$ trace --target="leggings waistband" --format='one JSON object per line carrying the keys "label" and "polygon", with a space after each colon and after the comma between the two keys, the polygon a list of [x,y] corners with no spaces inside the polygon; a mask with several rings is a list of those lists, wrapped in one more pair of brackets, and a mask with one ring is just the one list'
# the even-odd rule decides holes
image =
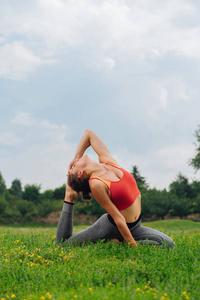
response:
{"label": "leggings waistband", "polygon": [[[129,229],[134,227],[141,219],[141,213],[139,217],[135,222],[129,223],[127,223],[127,225]],[[108,214],[108,218],[111,223],[116,227],[118,226],[116,225],[113,218]]]}

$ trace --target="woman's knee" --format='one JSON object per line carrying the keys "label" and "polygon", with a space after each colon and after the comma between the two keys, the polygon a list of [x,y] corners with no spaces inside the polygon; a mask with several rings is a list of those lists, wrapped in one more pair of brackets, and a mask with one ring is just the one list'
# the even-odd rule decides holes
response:
{"label": "woman's knee", "polygon": [[167,236],[167,238],[164,238],[163,241],[164,248],[169,248],[167,249],[172,248],[172,250],[175,246],[175,243],[172,238],[171,238]]}
{"label": "woman's knee", "polygon": [[154,240],[156,245],[158,245],[166,249],[173,248],[174,248],[175,244],[173,241],[173,239],[166,235],[162,234],[160,235],[156,235],[150,239],[153,240]]}

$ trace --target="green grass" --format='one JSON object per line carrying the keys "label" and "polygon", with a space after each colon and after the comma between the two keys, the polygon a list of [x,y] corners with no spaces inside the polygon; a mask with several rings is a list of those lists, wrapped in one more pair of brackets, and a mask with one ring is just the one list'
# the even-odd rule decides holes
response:
{"label": "green grass", "polygon": [[[53,244],[57,227],[18,227],[0,226],[0,240],[1,244],[0,255],[0,299],[89,299],[93,300],[100,299],[169,299],[175,300],[184,299],[199,299],[200,265],[200,224],[191,221],[179,220],[165,220],[144,224],[148,226],[160,230],[174,238],[176,245],[175,249],[168,250],[148,245],[141,246],[136,249],[130,248],[125,244],[115,245],[111,243],[102,243],[74,246],[60,247]],[[74,232],[81,230],[87,226],[75,226]]]}

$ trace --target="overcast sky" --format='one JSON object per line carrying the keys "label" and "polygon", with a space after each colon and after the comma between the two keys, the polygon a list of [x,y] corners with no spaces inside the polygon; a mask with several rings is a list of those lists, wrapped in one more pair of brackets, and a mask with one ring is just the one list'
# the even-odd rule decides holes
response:
{"label": "overcast sky", "polygon": [[[193,168],[188,166],[188,160],[195,156],[194,133],[200,122],[200,2],[196,0],[106,0],[31,0],[27,1],[17,0],[0,0],[0,160],[0,170],[9,188],[14,178],[19,178],[23,184],[41,184],[42,190],[55,188],[65,183],[68,163],[72,159],[78,142],[87,127],[91,129],[101,137],[120,165],[130,171],[132,166],[136,164],[150,186],[160,189],[167,188],[179,172],[191,179],[199,179],[199,173],[195,174]],[[95,155],[89,150],[91,156],[96,159]]]}

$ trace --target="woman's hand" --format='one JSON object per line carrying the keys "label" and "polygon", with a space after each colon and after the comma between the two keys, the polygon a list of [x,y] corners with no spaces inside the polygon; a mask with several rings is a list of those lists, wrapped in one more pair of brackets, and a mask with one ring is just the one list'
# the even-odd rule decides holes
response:
{"label": "woman's hand", "polygon": [[138,247],[138,246],[135,240],[133,238],[133,242],[129,242],[127,243],[131,246],[129,247]]}
{"label": "woman's hand", "polygon": [[74,157],[70,163],[69,164],[68,168],[68,172],[72,169],[73,165],[79,160],[79,157]]}

